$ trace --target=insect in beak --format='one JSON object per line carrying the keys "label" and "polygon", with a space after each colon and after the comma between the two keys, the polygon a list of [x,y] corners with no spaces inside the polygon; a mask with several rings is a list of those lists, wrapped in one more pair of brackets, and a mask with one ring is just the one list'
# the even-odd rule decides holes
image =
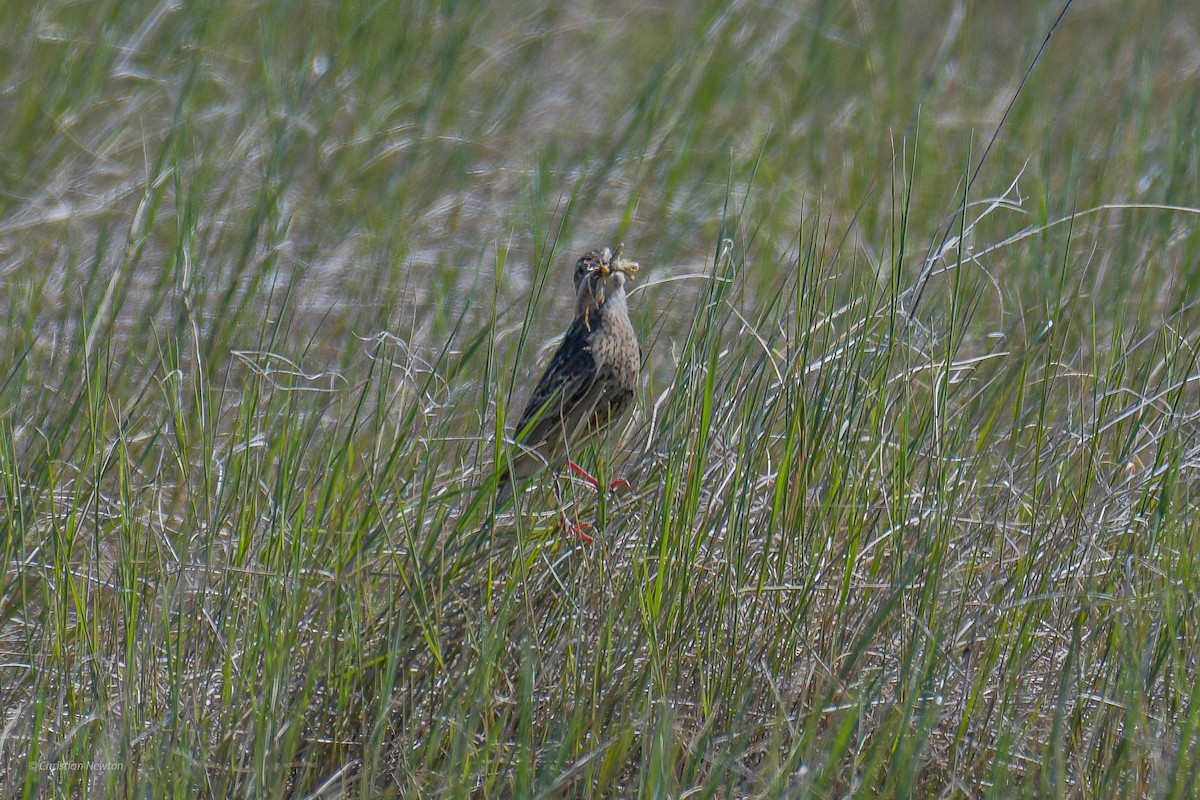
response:
{"label": "insect in beak", "polygon": [[615,252],[609,262],[609,267],[608,272],[620,272],[626,275],[628,279],[633,280],[639,268],[639,262],[623,259],[624,243],[616,245]]}

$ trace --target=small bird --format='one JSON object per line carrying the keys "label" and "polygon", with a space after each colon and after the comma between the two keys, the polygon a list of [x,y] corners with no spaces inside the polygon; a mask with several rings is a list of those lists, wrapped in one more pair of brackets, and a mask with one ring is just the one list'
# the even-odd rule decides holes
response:
{"label": "small bird", "polygon": [[[498,478],[497,507],[512,493],[511,480],[523,481],[548,467],[556,468],[565,456],[570,467],[599,489],[598,481],[573,462],[572,457],[626,412],[632,403],[639,378],[641,350],[628,314],[625,285],[636,274],[639,264],[622,258],[623,245],[618,245],[615,253],[608,248],[588,252],[575,264],[575,318],[555,354],[537,384],[514,431],[516,449],[511,458],[511,467],[502,465]],[[613,485],[629,485],[621,479]],[[574,526],[586,540],[591,538]]]}

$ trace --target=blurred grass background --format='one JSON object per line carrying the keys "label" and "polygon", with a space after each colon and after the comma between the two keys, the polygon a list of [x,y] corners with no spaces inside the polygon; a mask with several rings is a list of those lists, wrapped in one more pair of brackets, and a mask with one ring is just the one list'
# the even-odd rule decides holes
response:
{"label": "blurred grass background", "polygon": [[[1055,27],[1061,6],[1035,2],[431,3],[46,2],[0,4],[0,589],[0,793],[5,797],[559,797],[1194,797],[1198,791],[1197,282],[1200,278],[1200,11],[1189,1],[1077,0]],[[562,535],[549,488],[528,492],[519,514],[492,515],[486,490],[499,439],[569,319],[570,268],[581,251],[621,240],[644,267],[630,305],[643,340],[645,385],[632,419],[590,462],[636,487],[609,499],[567,482],[566,510],[599,525],[593,548]]]}

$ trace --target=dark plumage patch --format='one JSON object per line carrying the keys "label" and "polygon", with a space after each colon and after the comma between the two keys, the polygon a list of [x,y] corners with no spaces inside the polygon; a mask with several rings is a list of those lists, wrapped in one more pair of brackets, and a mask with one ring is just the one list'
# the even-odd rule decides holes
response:
{"label": "dark plumage patch", "polygon": [[[595,314],[590,332],[583,318],[576,319],[537,384],[515,429],[518,441],[526,441],[536,445],[543,437],[531,435],[542,420],[557,421],[561,414],[560,407],[570,407],[579,402],[586,393],[597,372],[596,364],[589,346],[589,335],[597,331],[602,324],[602,314]],[[534,429],[526,430],[535,419]]]}

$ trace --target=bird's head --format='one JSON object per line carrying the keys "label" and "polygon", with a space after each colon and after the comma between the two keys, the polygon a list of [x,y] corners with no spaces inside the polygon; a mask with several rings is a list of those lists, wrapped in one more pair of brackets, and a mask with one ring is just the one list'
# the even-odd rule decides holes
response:
{"label": "bird's head", "polygon": [[577,303],[580,308],[603,305],[609,297],[623,291],[626,280],[633,279],[639,267],[637,262],[622,258],[624,244],[617,245],[615,253],[608,248],[590,251],[578,260],[575,268],[574,281],[577,297]]}

